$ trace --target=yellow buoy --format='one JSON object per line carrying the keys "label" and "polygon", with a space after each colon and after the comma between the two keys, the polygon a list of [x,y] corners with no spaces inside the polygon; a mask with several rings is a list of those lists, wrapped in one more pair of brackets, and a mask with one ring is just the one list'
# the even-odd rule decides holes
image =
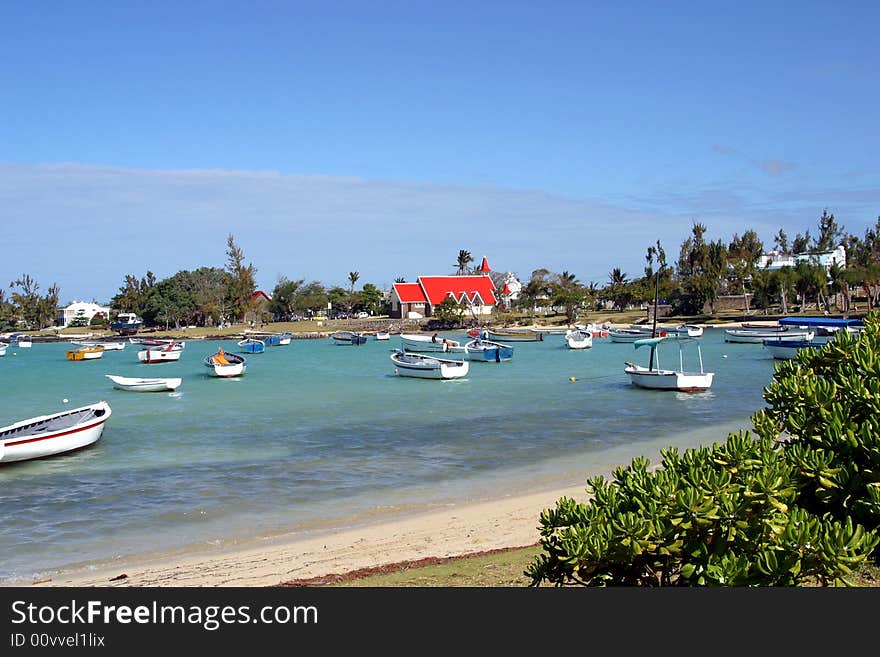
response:
{"label": "yellow buoy", "polygon": [[569,380],[572,382],[575,382],[576,381],[576,377],[572,376]]}

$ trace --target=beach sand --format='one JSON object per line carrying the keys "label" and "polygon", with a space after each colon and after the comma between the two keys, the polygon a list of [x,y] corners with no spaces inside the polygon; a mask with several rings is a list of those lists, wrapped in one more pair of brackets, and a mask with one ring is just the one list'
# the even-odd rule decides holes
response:
{"label": "beach sand", "polygon": [[53,575],[51,579],[34,581],[34,586],[123,587],[256,587],[275,586],[289,581],[350,572],[355,570],[432,557],[453,557],[490,550],[535,545],[540,537],[537,529],[540,513],[545,509],[555,507],[557,500],[564,496],[585,502],[587,496],[585,485],[458,504],[417,515],[392,519],[368,526],[341,528],[304,538],[300,537],[267,539],[265,545],[155,558],[136,557],[120,559],[110,566],[88,567]]}

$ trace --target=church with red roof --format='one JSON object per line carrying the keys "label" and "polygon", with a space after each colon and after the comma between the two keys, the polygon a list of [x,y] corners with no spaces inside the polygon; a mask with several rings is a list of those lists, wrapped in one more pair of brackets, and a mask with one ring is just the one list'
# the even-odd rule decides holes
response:
{"label": "church with red roof", "polygon": [[490,315],[497,303],[496,288],[489,275],[491,271],[486,257],[483,257],[481,265],[477,270],[479,274],[469,275],[419,276],[416,283],[394,283],[390,297],[391,305],[390,316],[395,318],[428,317],[433,314],[432,310],[446,299],[451,298],[464,306],[474,315]]}

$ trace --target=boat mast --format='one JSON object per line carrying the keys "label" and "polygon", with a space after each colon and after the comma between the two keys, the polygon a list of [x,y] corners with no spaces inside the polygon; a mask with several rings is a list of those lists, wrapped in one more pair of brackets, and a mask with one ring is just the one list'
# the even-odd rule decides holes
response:
{"label": "boat mast", "polygon": [[[660,271],[659,267],[655,277],[655,295],[654,300],[653,321],[651,338],[657,337],[657,320],[659,297],[659,285]],[[654,368],[655,345],[652,345],[651,348],[649,364],[649,370],[653,370]]]}

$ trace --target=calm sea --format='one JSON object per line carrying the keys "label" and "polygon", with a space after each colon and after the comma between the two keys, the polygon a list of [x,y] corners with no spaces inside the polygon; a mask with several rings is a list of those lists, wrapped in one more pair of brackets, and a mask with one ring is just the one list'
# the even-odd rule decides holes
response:
{"label": "calm sea", "polygon": [[[568,350],[561,335],[548,335],[544,342],[516,343],[513,360],[503,363],[471,363],[468,378],[449,382],[396,377],[389,354],[400,338],[357,346],[335,344],[331,339],[299,340],[249,356],[245,377],[229,380],[210,378],[201,360],[219,346],[235,352],[235,341],[189,341],[179,362],[141,365],[131,344],[96,361],[68,362],[64,353],[69,343],[35,344],[30,350],[11,347],[0,361],[0,425],[106,399],[113,411],[100,442],[77,453],[0,467],[1,548],[0,582],[30,581],[61,568],[156,552],[168,553],[242,544],[254,539],[356,524],[462,501],[585,483],[585,478],[644,454],[656,462],[661,448],[674,445],[684,448],[726,439],[728,431],[751,427],[750,414],[765,405],[761,394],[773,375],[773,361],[761,345],[724,343],[722,330],[707,329],[701,343],[705,368],[716,373],[711,391],[700,395],[635,389],[623,371],[624,361],[644,362],[648,355],[630,345],[597,338],[591,350]],[[132,393],[113,389],[105,373],[127,376],[180,376],[184,384],[174,393]],[[661,365],[678,365],[678,346],[669,343],[661,354]],[[685,351],[685,366],[695,364],[695,351]],[[464,340],[463,334],[448,333],[448,338]]]}

